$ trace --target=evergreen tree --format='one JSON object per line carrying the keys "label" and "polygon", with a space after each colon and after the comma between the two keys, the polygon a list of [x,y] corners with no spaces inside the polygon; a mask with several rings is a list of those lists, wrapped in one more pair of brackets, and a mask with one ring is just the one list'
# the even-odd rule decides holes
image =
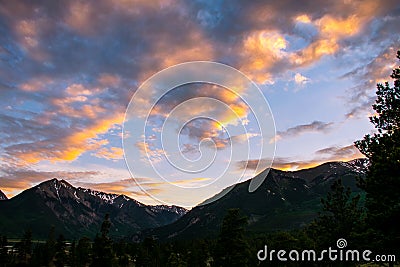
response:
{"label": "evergreen tree", "polygon": [[55,237],[55,227],[54,225],[50,227],[48,238],[46,241],[45,247],[43,253],[43,261],[46,265],[53,261],[53,260],[55,253],[55,246],[56,242]]}
{"label": "evergreen tree", "polygon": [[113,265],[113,258],[112,241],[109,236],[109,233],[111,225],[109,214],[106,214],[100,230],[100,236],[96,235],[94,242],[93,249],[93,259],[92,266],[99,267],[109,267]]}
{"label": "evergreen tree", "polygon": [[62,267],[67,264],[66,244],[66,241],[63,235],[61,233],[58,238],[56,243],[55,252],[56,250],[54,263],[56,267]]}
{"label": "evergreen tree", "polygon": [[3,267],[7,266],[8,260],[8,250],[7,246],[8,244],[6,236],[0,236],[0,266]]}
{"label": "evergreen tree", "polygon": [[193,240],[189,249],[187,259],[188,266],[195,267],[203,267],[210,266],[210,261],[212,258],[210,254],[210,249],[215,246],[215,244],[214,240],[206,240],[201,239],[197,240]]}
{"label": "evergreen tree", "polygon": [[18,254],[19,262],[21,263],[28,264],[29,260],[30,256],[31,258],[32,246],[32,232],[30,229],[26,229],[24,233],[22,238],[19,244],[18,245]]}
{"label": "evergreen tree", "polygon": [[124,267],[125,266],[129,266],[131,259],[130,255],[128,253],[128,244],[124,241],[122,240],[117,243],[114,243],[114,245],[113,249],[115,252],[118,262],[118,266]]}
{"label": "evergreen tree", "polygon": [[184,259],[183,258],[182,254],[178,253],[172,252],[169,257],[166,266],[169,267],[183,267],[188,266]]}
{"label": "evergreen tree", "polygon": [[[368,232],[369,234],[368,239],[376,251],[399,253],[400,249],[400,232],[399,228],[400,218],[400,116],[400,66],[393,70],[391,77],[395,80],[392,88],[388,82],[377,85],[377,98],[373,108],[377,114],[369,118],[371,122],[375,127],[378,132],[372,135],[365,135],[363,140],[358,141],[355,143],[358,148],[369,160],[369,165],[366,178],[360,181],[360,185],[366,192],[367,223],[369,227]],[[397,51],[397,58],[400,59],[400,51]]]}
{"label": "evergreen tree", "polygon": [[79,241],[77,246],[76,249],[76,262],[77,262],[76,266],[78,267],[82,267],[86,266],[90,263],[91,249],[91,240],[87,237],[82,237]]}
{"label": "evergreen tree", "polygon": [[136,260],[136,264],[139,266],[159,266],[160,258],[160,252],[159,245],[153,238],[149,237],[145,238],[140,247]]}
{"label": "evergreen tree", "polygon": [[215,266],[248,266],[248,260],[250,256],[249,249],[247,242],[245,238],[245,227],[247,224],[247,217],[242,216],[239,209],[230,209],[224,218],[221,229],[217,244],[215,256]]}
{"label": "evergreen tree", "polygon": [[[323,207],[322,212],[309,226],[307,230],[310,237],[314,238],[316,244],[318,248],[326,248],[333,245],[340,238],[344,238],[349,241],[353,241],[357,235],[358,230],[362,223],[363,212],[359,205],[360,195],[352,196],[350,188],[345,189],[340,178],[331,184],[331,190],[325,199],[320,199]],[[353,244],[356,242],[348,242]]]}

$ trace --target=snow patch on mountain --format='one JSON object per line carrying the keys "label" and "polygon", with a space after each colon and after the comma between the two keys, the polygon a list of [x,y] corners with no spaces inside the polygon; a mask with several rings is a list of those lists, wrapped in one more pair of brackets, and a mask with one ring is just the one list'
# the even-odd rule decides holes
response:
{"label": "snow patch on mountain", "polygon": [[150,206],[152,211],[155,212],[166,211],[170,211],[175,213],[181,216],[187,213],[187,210],[181,207],[179,207],[172,205],[173,206],[165,205],[157,205],[155,206]]}
{"label": "snow patch on mountain", "polygon": [[340,162],[341,165],[350,169],[351,169],[356,172],[361,174],[365,174],[368,168],[369,161],[365,158],[359,158],[361,159],[356,159],[346,162]]}

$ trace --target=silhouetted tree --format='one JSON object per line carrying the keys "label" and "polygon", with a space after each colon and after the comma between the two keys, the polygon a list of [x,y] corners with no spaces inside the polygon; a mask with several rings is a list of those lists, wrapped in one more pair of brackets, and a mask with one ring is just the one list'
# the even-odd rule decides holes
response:
{"label": "silhouetted tree", "polygon": [[49,232],[48,237],[46,241],[45,246],[43,250],[43,261],[46,265],[53,261],[53,260],[55,253],[55,247],[56,243],[55,236],[55,227],[54,225],[50,228]]}
{"label": "silhouetted tree", "polygon": [[350,188],[345,188],[342,184],[341,179],[337,179],[331,186],[331,190],[327,195],[326,199],[320,199],[323,206],[322,211],[316,219],[309,225],[308,230],[310,237],[315,240],[317,247],[322,248],[326,248],[335,244],[336,240],[343,237],[349,241],[354,239],[362,223],[363,217],[363,211],[359,204],[360,195],[352,196]]}
{"label": "silhouetted tree", "polygon": [[196,240],[192,241],[191,245],[188,252],[187,260],[188,266],[199,267],[203,267],[210,266],[210,262],[212,258],[210,254],[210,249],[215,246],[215,244],[214,240],[207,240],[199,239],[201,240]]}
{"label": "silhouetted tree", "polygon": [[67,260],[66,247],[66,241],[63,235],[61,233],[57,239],[55,250],[55,258],[54,263],[56,267],[62,267],[67,264],[68,258]]}
{"label": "silhouetted tree", "polygon": [[169,267],[183,267],[187,266],[187,264],[183,258],[183,255],[179,253],[172,252],[169,257],[166,266]]}
{"label": "silhouetted tree", "polygon": [[242,216],[239,209],[230,209],[227,213],[223,220],[221,229],[217,243],[216,247],[215,258],[215,266],[248,266],[248,260],[251,255],[249,253],[249,248],[247,242],[245,238],[245,227],[247,224],[247,217]]}
{"label": "silhouetted tree", "polygon": [[140,247],[136,260],[136,264],[139,266],[159,266],[160,264],[160,254],[159,245],[152,237],[148,237],[146,238],[145,238]]}
{"label": "silhouetted tree", "polygon": [[7,266],[8,260],[8,250],[7,246],[8,242],[7,241],[7,237],[5,236],[0,236],[0,266],[3,267]]}
{"label": "silhouetted tree", "polygon": [[76,247],[76,266],[78,267],[82,267],[86,266],[90,263],[91,253],[91,240],[87,237],[82,237],[79,241],[77,246]]}
{"label": "silhouetted tree", "polygon": [[24,264],[28,264],[30,256],[31,256],[32,248],[32,232],[30,229],[26,229],[24,233],[21,240],[18,245],[18,260],[19,262]]}
{"label": "silhouetted tree", "polygon": [[[358,148],[369,160],[369,165],[366,178],[360,181],[360,187],[366,191],[366,201],[365,205],[367,210],[368,239],[371,246],[377,251],[398,253],[400,250],[400,230],[399,226],[400,220],[400,118],[400,66],[393,70],[391,77],[395,80],[392,88],[388,82],[377,85],[377,98],[373,108],[377,114],[369,118],[371,122],[375,127],[378,132],[372,135],[366,134],[363,140],[357,141],[355,144]],[[400,59],[400,51],[397,51],[397,58]]]}
{"label": "silhouetted tree", "polygon": [[109,214],[106,214],[100,230],[100,236],[96,235],[93,246],[93,259],[92,266],[107,267],[112,266],[113,262],[113,258],[112,241],[109,236],[109,233],[111,225]]}

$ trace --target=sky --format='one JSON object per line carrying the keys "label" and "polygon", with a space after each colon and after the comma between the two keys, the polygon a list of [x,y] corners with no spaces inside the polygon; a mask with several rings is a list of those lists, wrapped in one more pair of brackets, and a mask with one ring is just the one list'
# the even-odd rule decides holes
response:
{"label": "sky", "polygon": [[[284,170],[295,170],[312,167],[328,161],[351,160],[363,156],[352,144],[374,130],[368,119],[373,113],[371,106],[375,100],[376,83],[387,81],[393,67],[397,66],[395,55],[400,46],[400,5],[397,1],[353,0],[303,1],[181,1],[177,0],[155,1],[134,0],[50,1],[0,1],[0,189],[9,197],[43,181],[56,177],[74,185],[128,196],[147,204],[174,204],[191,207],[214,195],[227,186],[251,178],[258,166],[269,166],[273,157],[272,167]],[[257,87],[230,82],[231,88],[209,83],[183,84],[163,93],[161,86],[143,86],[149,78],[174,65],[193,61],[211,61],[232,67],[252,81]],[[268,103],[248,105],[245,99],[260,92]],[[267,122],[275,136],[259,134],[260,119]],[[192,166],[187,162],[210,165],[204,172],[187,172]],[[268,150],[267,155],[258,153],[263,144]],[[132,156],[123,157],[128,146]],[[126,113],[129,102],[136,104]],[[124,128],[126,119],[132,123]]]}

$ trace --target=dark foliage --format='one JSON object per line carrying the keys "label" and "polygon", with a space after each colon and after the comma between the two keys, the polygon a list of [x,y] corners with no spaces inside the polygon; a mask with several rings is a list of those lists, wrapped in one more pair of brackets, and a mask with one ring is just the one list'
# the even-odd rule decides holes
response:
{"label": "dark foliage", "polygon": [[[356,145],[363,154],[367,156],[370,162],[367,174],[365,179],[360,180],[360,185],[366,192],[367,227],[366,231],[368,240],[376,251],[398,253],[400,250],[400,232],[399,228],[400,218],[400,116],[400,66],[393,70],[391,77],[394,80],[392,88],[388,82],[377,85],[377,96],[376,103],[372,106],[377,115],[370,117],[370,120],[377,130],[377,133],[370,135],[365,135],[364,139],[356,142]],[[397,56],[400,60],[400,51],[398,51]]]}

